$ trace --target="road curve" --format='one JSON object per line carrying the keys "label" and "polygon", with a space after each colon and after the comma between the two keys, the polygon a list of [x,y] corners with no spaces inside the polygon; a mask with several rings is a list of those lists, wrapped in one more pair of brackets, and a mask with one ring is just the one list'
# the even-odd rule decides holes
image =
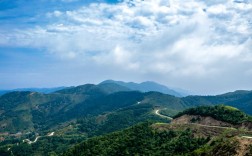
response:
{"label": "road curve", "polygon": [[28,139],[24,139],[23,142],[27,142],[28,144],[32,144],[37,142],[37,141],[40,137],[41,136],[37,136],[34,141],[32,141]]}
{"label": "road curve", "polygon": [[173,120],[173,118],[163,115],[159,113],[160,110],[159,109],[155,111],[155,114],[161,117],[165,118],[169,120]]}
{"label": "road curve", "polygon": [[[32,144],[37,142],[40,137],[43,137],[41,136],[37,136],[34,141],[32,141],[28,139],[24,139],[23,142],[27,142],[28,144]],[[55,132],[52,132],[50,133],[46,136],[50,136],[49,137],[54,135]]]}

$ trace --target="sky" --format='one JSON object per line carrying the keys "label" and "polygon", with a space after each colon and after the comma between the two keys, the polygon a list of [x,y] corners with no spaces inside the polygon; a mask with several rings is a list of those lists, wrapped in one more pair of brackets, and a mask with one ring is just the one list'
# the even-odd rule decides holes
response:
{"label": "sky", "polygon": [[8,89],[34,87],[74,86],[89,83],[98,83],[107,79],[138,82],[149,81],[154,81],[171,87],[182,88],[197,94],[212,95],[237,90],[252,90],[252,0],[210,0],[206,1],[198,0],[77,0],[0,0],[0,89]]}

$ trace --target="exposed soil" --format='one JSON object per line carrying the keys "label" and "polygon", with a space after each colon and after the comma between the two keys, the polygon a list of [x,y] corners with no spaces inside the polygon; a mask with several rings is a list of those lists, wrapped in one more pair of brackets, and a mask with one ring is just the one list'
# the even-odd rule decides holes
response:
{"label": "exposed soil", "polygon": [[178,124],[182,124],[193,123],[204,125],[213,126],[230,127],[234,127],[235,126],[229,123],[217,120],[211,117],[204,117],[197,115],[184,115],[180,117],[172,120],[172,123]]}
{"label": "exposed soil", "polygon": [[251,150],[250,152],[250,147],[252,144],[252,139],[244,138],[237,137],[237,139],[239,143],[239,147],[237,149],[237,156],[242,156],[249,155],[247,156],[252,155]]}

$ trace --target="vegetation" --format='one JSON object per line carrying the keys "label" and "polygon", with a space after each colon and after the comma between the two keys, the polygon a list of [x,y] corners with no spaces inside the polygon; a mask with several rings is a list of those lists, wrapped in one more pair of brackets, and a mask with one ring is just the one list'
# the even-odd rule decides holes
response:
{"label": "vegetation", "polygon": [[178,112],[177,110],[171,109],[162,109],[158,112],[161,114],[166,116],[170,116],[168,117],[176,115]]}
{"label": "vegetation", "polygon": [[143,121],[151,120],[157,122],[164,122],[162,123],[169,122],[169,121],[158,116],[152,113],[153,109],[152,105],[148,104],[143,104],[145,105],[136,105],[127,107],[114,112],[102,114],[102,115],[88,117],[82,118],[77,120],[77,124],[80,132],[85,133],[87,133],[89,137],[91,136],[95,136],[104,134],[120,130],[136,124],[140,122],[145,122]]}
{"label": "vegetation", "polygon": [[[238,108],[248,113],[251,113],[252,107],[251,103],[252,99],[252,92],[241,91],[217,96],[192,96],[181,98],[176,97],[156,92],[140,93],[142,92],[129,91],[123,86],[116,84],[106,83],[108,84],[93,85],[89,84],[76,87],[72,87],[61,90],[54,93],[46,94],[31,92],[13,92],[0,96],[0,132],[5,132],[16,133],[20,132],[24,133],[29,132],[39,132],[51,129],[67,122],[81,118],[85,118],[89,116],[96,116],[101,114],[136,105],[139,102],[141,102],[141,107],[145,107],[144,104],[152,105],[150,107],[158,107],[161,109],[160,114],[173,115],[185,109],[196,106],[203,105],[214,105],[220,103],[224,103]],[[168,108],[165,110],[161,110],[164,108]]]}
{"label": "vegetation", "polygon": [[[168,121],[155,115],[150,113],[153,109],[151,105],[144,105],[145,107],[140,105],[131,106],[114,112],[109,113],[105,113],[97,116],[86,116],[88,117],[78,119],[76,123],[72,122],[69,126],[64,127],[62,130],[60,129],[57,130],[57,136],[49,137],[41,137],[36,143],[29,145],[27,143],[23,143],[21,139],[13,143],[10,143],[11,150],[14,154],[23,155],[49,155],[53,153],[59,155],[67,149],[73,145],[87,139],[89,137],[101,135],[120,130],[128,127],[143,121],[150,120],[150,119],[156,122],[166,122]],[[7,141],[0,146],[4,151],[8,153],[6,145]],[[28,136],[28,135],[23,138],[28,138],[32,140],[36,139],[34,135]],[[15,144],[19,142],[19,145]]]}
{"label": "vegetation", "polygon": [[[160,109],[160,113],[166,115],[170,116],[191,107],[203,104],[208,105],[214,105],[221,102],[233,106],[238,106],[238,108],[250,112],[252,108],[251,104],[252,92],[238,92],[215,96],[192,96],[181,98],[156,92],[151,92],[143,93],[135,91],[129,91],[125,87],[114,84],[109,84],[91,85],[86,85],[67,88],[53,93],[47,94],[31,92],[12,92],[0,96],[0,140],[0,155],[11,154],[7,149],[11,147],[11,151],[16,154],[25,155],[29,153],[33,155],[51,155],[60,154],[66,149],[75,144],[92,137],[94,142],[106,136],[100,136],[102,135],[121,130],[147,120],[152,120],[156,122],[166,122],[168,121],[154,114],[154,109]],[[137,136],[144,142],[151,142],[150,145],[140,144],[141,148],[149,151],[157,149],[163,152],[168,149],[175,155],[182,155],[178,151],[169,147],[180,148],[174,144],[183,145],[179,140],[177,143],[176,139],[180,140],[185,131],[185,137],[192,137],[190,131],[180,130],[174,130],[174,137],[168,138],[168,141],[164,143],[157,141],[161,133],[150,129],[145,131],[152,131],[154,133],[149,140],[140,134],[136,135],[131,128],[127,130],[122,130],[127,134],[123,135],[120,131],[110,135],[121,134],[124,138],[119,138],[123,141],[129,136],[134,138],[131,141],[137,142]],[[207,115],[211,114],[212,117],[236,124],[245,121],[251,121],[251,117],[242,113],[233,107],[222,106],[210,107],[205,106],[197,109],[190,109],[186,112],[195,113],[201,113]],[[44,136],[49,132],[55,131],[57,135],[52,137],[42,137],[35,143],[30,145],[22,142],[23,139],[35,137],[35,133]],[[123,148],[124,145],[114,145],[111,139],[111,145],[116,148]],[[190,146],[184,146],[191,151],[195,148]],[[131,147],[124,153],[135,151]],[[186,149],[182,149],[182,154],[186,153]],[[104,141],[97,145],[104,146]],[[130,145],[135,143],[125,140]],[[162,132],[165,136],[167,132]],[[153,153],[157,155],[162,153]]]}
{"label": "vegetation", "polygon": [[3,146],[0,148],[0,152],[1,156],[4,155],[9,155],[28,156],[41,155],[45,156],[58,155],[62,153],[71,146],[80,142],[85,139],[85,137],[75,136],[70,137],[64,136],[59,136],[61,137],[55,136],[51,136],[53,137],[41,137],[36,143],[30,144],[25,143],[21,141],[17,144],[10,146],[9,147],[10,148],[8,151],[8,147]]}
{"label": "vegetation", "polygon": [[252,121],[250,116],[246,114],[235,108],[228,106],[222,105],[219,105],[215,106],[202,106],[194,108],[191,108],[179,113],[173,117],[176,118],[186,114],[190,115],[194,115],[209,116],[214,118],[217,120],[225,121],[226,122],[233,124],[239,124],[246,121]]}
{"label": "vegetation", "polygon": [[99,137],[95,137],[84,142],[72,148],[64,154],[65,156],[80,155],[109,155],[114,156],[123,155],[183,155],[189,153],[202,146],[206,144],[209,140],[206,138],[194,138],[191,131],[188,129],[184,131],[156,131],[150,127],[151,123],[148,122],[134,126],[122,131],[117,132],[107,135]]}
{"label": "vegetation", "polygon": [[228,93],[220,95],[214,96],[190,96],[182,98],[184,105],[186,105],[190,107],[194,106],[209,105],[223,104],[238,108],[240,110],[248,114],[252,115],[252,91],[236,91],[234,92]]}
{"label": "vegetation", "polygon": [[232,139],[218,138],[214,140],[209,144],[206,144],[202,147],[194,151],[193,154],[195,156],[211,156],[215,155],[228,156],[232,156],[237,154],[237,149],[239,145],[237,141],[238,140]]}

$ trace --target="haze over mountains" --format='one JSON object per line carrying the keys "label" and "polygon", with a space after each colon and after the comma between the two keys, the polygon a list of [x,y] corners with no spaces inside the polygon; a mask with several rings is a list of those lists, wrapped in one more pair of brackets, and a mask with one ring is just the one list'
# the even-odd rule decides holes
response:
{"label": "haze over mountains", "polygon": [[[205,95],[200,93],[196,94],[191,92],[192,91],[185,90],[181,88],[171,88],[153,81],[147,81],[139,83],[132,82],[128,82],[111,80],[106,80],[101,82],[97,85],[111,84],[111,87],[113,83],[114,84],[120,85],[122,87],[116,86],[122,91],[135,91],[146,92],[153,91],[171,95],[178,97],[184,97],[190,95]],[[74,88],[74,86],[69,87],[65,87],[61,86],[62,87],[44,88],[23,88],[0,90],[0,95],[4,95],[3,94],[15,91],[28,91],[35,92],[44,93],[46,94],[55,92],[61,90],[65,88]],[[246,90],[236,90],[242,92]],[[230,91],[230,93],[231,95],[233,91]]]}
{"label": "haze over mountains", "polygon": [[148,81],[140,83],[129,82],[117,81],[111,80],[107,80],[100,83],[101,84],[112,83],[116,84],[129,88],[131,90],[139,91],[144,92],[154,91],[166,94],[173,95],[179,97],[188,95],[188,93],[182,92],[181,90],[181,92],[171,89],[164,85],[162,85],[152,81]]}
{"label": "haze over mountains", "polygon": [[2,95],[6,93],[17,91],[28,91],[35,92],[46,93],[50,93],[66,88],[64,87],[57,87],[53,88],[22,88],[7,90],[0,90],[0,95]]}
{"label": "haze over mountains", "polygon": [[[185,91],[181,91],[183,90],[181,88],[179,91],[171,89],[164,85],[159,84],[155,82],[149,81],[144,82],[140,83],[128,82],[118,81],[110,80],[106,80],[102,82],[101,81],[100,85],[105,84],[116,84],[121,86],[122,90],[120,91],[130,91],[128,90],[135,91],[139,91],[144,92],[155,91],[166,94],[173,95],[179,97],[185,96],[189,95],[189,92]],[[16,91],[28,91],[44,93],[51,93],[68,87],[56,87],[54,88],[22,88],[10,90],[0,90],[0,95],[2,95],[9,92]]]}

